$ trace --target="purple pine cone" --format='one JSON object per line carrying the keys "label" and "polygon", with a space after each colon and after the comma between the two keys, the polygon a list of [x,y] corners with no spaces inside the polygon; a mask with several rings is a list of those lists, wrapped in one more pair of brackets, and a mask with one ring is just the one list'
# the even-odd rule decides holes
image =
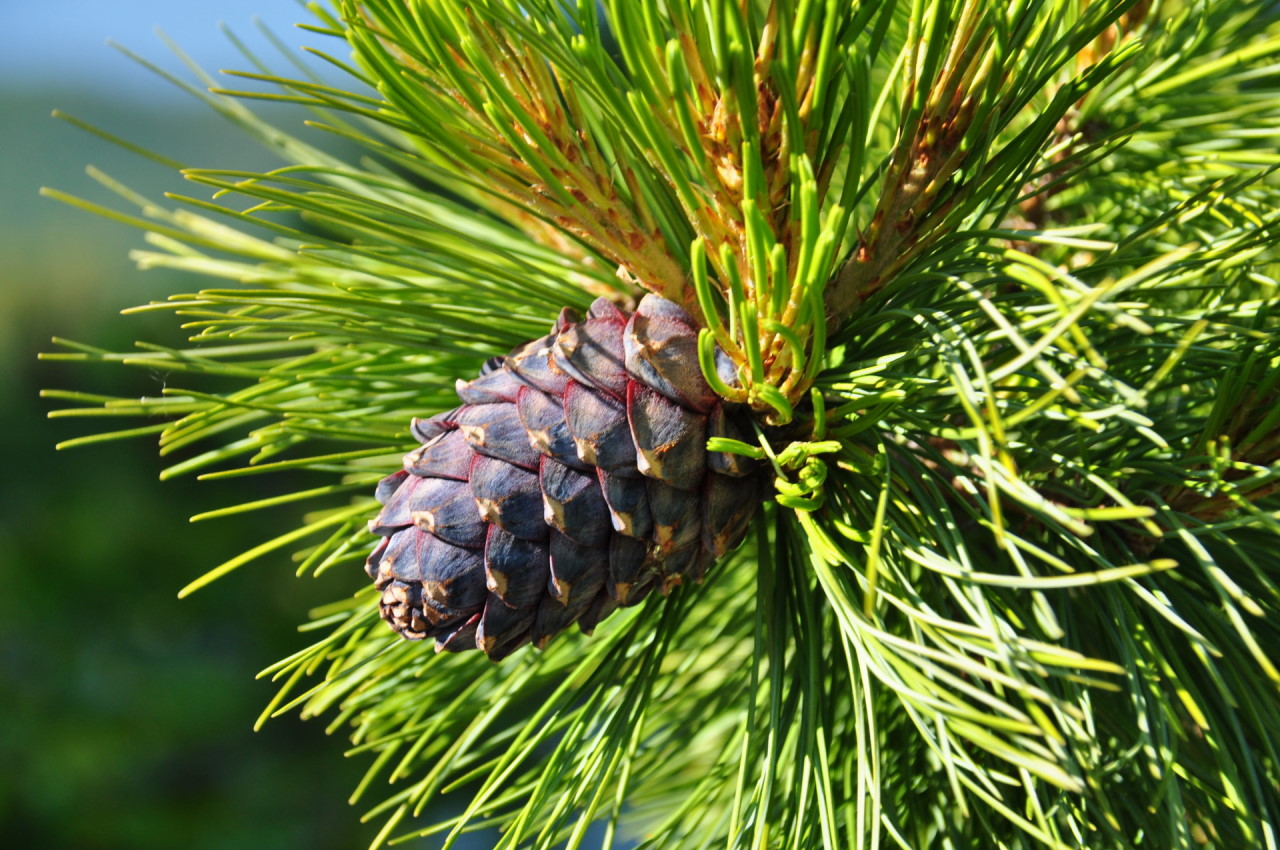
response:
{"label": "purple pine cone", "polygon": [[369,528],[383,537],[365,565],[381,593],[381,617],[405,639],[435,638],[437,651],[478,648],[497,661],[529,641],[540,647],[575,622],[586,633],[617,607],[639,604],[655,589],[664,592],[688,578],[700,580],[705,569],[740,542],[765,492],[761,466],[742,457],[706,451],[708,436],[743,437],[751,433],[748,411],[720,400],[702,377],[697,360],[697,329],[688,315],[670,301],[648,294],[630,316],[602,297],[593,304],[584,321],[564,310],[550,334],[489,362],[474,381],[457,383],[461,407],[412,424],[422,447],[406,455],[403,469],[381,481],[376,494],[384,507]]}

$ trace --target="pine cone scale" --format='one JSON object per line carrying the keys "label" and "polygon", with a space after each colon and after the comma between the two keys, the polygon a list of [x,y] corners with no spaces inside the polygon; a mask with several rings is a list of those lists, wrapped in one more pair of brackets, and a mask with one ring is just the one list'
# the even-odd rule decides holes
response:
{"label": "pine cone scale", "polygon": [[536,603],[545,589],[550,578],[550,551],[548,542],[522,540],[495,524],[490,526],[484,554],[486,573],[486,584],[489,590],[513,608],[526,608]]}
{"label": "pine cone scale", "polygon": [[635,383],[629,388],[627,413],[636,447],[636,467],[642,474],[665,482],[680,489],[693,489],[700,484],[706,465],[706,418],[689,409],[682,407],[663,395]]}
{"label": "pine cone scale", "polygon": [[585,546],[599,546],[607,544],[612,525],[609,515],[609,511],[596,476],[575,470],[548,458],[543,458],[539,481],[542,491],[546,524]]}
{"label": "pine cone scale", "polygon": [[633,478],[610,474],[601,469],[598,474],[604,499],[609,510],[613,528],[619,533],[628,537],[644,539],[650,535],[652,527],[652,517],[649,506],[647,484],[643,478]]}
{"label": "pine cone scale", "polygon": [[407,454],[404,459],[404,473],[422,477],[447,478],[467,482],[474,453],[460,430],[452,430],[444,432],[428,441],[420,448]]}
{"label": "pine cone scale", "polygon": [[468,406],[459,414],[457,422],[468,444],[479,454],[533,471],[538,469],[539,453],[530,440],[514,405],[509,403],[493,403]]}
{"label": "pine cone scale", "polygon": [[528,540],[538,540],[546,538],[542,495],[537,474],[487,457],[478,456],[472,465],[471,489],[481,518],[484,522],[496,524],[518,537]]}
{"label": "pine cone scale", "polygon": [[486,528],[477,511],[473,495],[467,483],[440,478],[431,480],[438,484],[430,495],[434,498],[421,500],[421,506],[415,505],[410,514],[413,525],[455,546],[474,548],[484,545]]}
{"label": "pine cone scale", "polygon": [[563,404],[568,429],[572,437],[578,459],[586,464],[620,476],[636,476],[636,447],[631,437],[625,402],[601,393],[593,393],[577,381],[569,383],[565,391]]}
{"label": "pine cone scale", "polygon": [[564,406],[560,399],[528,386],[523,386],[517,398],[517,409],[520,419],[535,450],[544,456],[552,458],[566,465],[584,469],[590,469],[591,460],[580,457],[581,450],[567,421]]}
{"label": "pine cone scale", "polygon": [[670,301],[659,305],[646,298],[627,324],[624,336],[624,363],[626,370],[644,384],[672,401],[705,414],[720,401],[707,383],[700,370],[697,348],[697,332],[687,316]]}

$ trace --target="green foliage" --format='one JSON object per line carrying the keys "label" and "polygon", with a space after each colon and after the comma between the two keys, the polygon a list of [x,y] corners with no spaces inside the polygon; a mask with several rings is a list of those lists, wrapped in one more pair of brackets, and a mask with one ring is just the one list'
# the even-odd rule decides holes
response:
{"label": "green foliage", "polygon": [[[592,639],[568,638],[493,666],[480,657],[431,656],[378,624],[372,588],[313,613],[316,642],[266,671],[284,684],[265,714],[326,715],[372,763],[357,800],[388,779],[397,789],[369,812],[385,823],[377,839],[502,827],[501,847],[580,845],[601,821],[606,845],[637,835],[645,846],[1276,847],[1280,802],[1279,632],[1280,346],[1276,315],[1280,23],[1273,3],[978,0],[606,3],[370,0],[317,7],[315,30],[351,50],[353,61],[316,54],[348,75],[348,91],[316,76],[277,78],[254,56],[256,91],[190,90],[287,161],[274,172],[184,170],[213,197],[171,195],[172,207],[153,204],[104,178],[140,215],[90,208],[146,229],[151,247],[137,261],[236,282],[141,309],[174,311],[193,333],[190,347],[115,353],[77,344],[59,357],[166,368],[175,383],[156,399],[55,393],[83,405],[60,414],[161,418],[79,442],[157,433],[172,474],[227,478],[303,469],[330,483],[214,513],[310,504],[301,523],[192,582],[189,591],[254,559],[294,549],[298,574],[358,570],[368,548],[372,482],[397,467],[411,417],[452,407],[451,380],[542,330],[561,307],[649,288],[702,313],[705,360],[717,342],[738,365],[741,388],[723,388],[773,422],[802,419],[812,438],[787,446],[735,446],[774,464],[778,493],[747,544],[696,586],[611,618]],[[306,106],[317,128],[364,147],[365,155],[343,160],[261,121],[244,104],[254,97]],[[461,814],[434,825],[415,820],[441,794],[462,799]]]}

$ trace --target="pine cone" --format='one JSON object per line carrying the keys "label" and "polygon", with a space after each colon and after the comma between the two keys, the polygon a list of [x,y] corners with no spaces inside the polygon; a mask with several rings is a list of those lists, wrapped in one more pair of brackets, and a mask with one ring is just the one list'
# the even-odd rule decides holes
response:
{"label": "pine cone", "polygon": [[[762,465],[741,456],[705,451],[708,436],[752,439],[747,409],[722,402],[703,378],[697,361],[697,331],[688,314],[670,301],[648,294],[630,317],[604,298],[593,303],[584,322],[565,309],[549,335],[487,362],[477,380],[457,383],[462,406],[411,426],[422,447],[405,456],[404,469],[381,481],[376,495],[384,507],[369,529],[383,537],[365,565],[381,594],[381,616],[405,639],[435,638],[437,651],[479,648],[496,661],[530,640],[540,648],[575,621],[586,634],[616,607],[639,604],[655,587],[664,593],[687,578],[700,580],[706,567],[739,543],[763,495]],[[721,354],[721,371],[727,383],[735,380],[731,363]]]}

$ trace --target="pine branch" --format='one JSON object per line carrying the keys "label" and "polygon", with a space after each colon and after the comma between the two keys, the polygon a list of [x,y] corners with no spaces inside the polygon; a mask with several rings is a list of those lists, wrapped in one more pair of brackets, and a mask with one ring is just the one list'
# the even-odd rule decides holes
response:
{"label": "pine branch", "polygon": [[[765,468],[773,489],[745,544],[693,582],[604,620],[592,638],[566,635],[504,663],[423,651],[378,623],[379,594],[368,589],[312,613],[314,643],[263,672],[282,685],[262,719],[288,711],[326,718],[371,765],[356,800],[385,778],[395,787],[367,813],[384,824],[374,841],[502,829],[499,846],[574,847],[644,835],[645,846],[993,847],[1270,846],[1280,817],[1280,716],[1277,685],[1280,331],[1273,312],[1280,261],[1275,8],[1265,3],[1026,2],[598,3],[343,1],[311,28],[355,54],[352,64],[315,51],[343,84],[296,65],[294,80],[246,51],[248,91],[179,83],[283,158],[270,172],[180,167],[190,192],[155,203],[98,174],[129,213],[49,194],[148,232],[138,264],[193,272],[217,283],[140,309],[172,313],[191,336],[186,343],[117,352],[60,340],[59,359],[165,369],[166,392],[138,398],[55,390],[64,417],[105,416],[114,430],[68,444],[156,435],[170,476],[235,477],[304,470],[316,481],[197,517],[308,508],[269,540],[192,581],[187,589],[290,550],[298,573],[358,576],[372,543],[373,490],[439,413],[457,406],[453,384],[604,294],[628,306],[644,290],[684,306],[697,330],[673,332],[686,367],[698,356],[710,393],[752,412],[752,427],[716,434],[705,447]],[[311,127],[363,149],[357,162],[269,125],[247,107],[259,100],[309,109]],[[439,799],[455,804],[447,816],[425,813]]]}

